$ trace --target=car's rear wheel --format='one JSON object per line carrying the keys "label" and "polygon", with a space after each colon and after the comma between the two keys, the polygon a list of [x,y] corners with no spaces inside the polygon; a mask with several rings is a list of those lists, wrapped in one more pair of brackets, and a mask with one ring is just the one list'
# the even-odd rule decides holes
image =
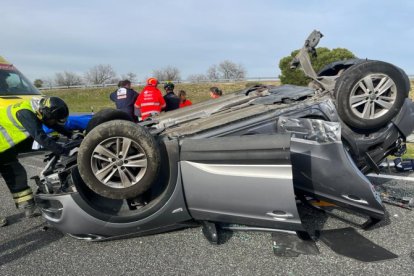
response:
{"label": "car's rear wheel", "polygon": [[127,121],[116,120],[104,123],[94,128],[84,139],[79,149],[78,158],[78,164],[80,175],[88,187],[99,195],[114,199],[124,199],[133,198],[143,193],[150,188],[156,179],[160,165],[160,152],[158,148],[157,143],[151,134],[142,127]]}
{"label": "car's rear wheel", "polygon": [[337,110],[342,120],[352,127],[364,130],[379,128],[388,123],[397,114],[409,92],[406,86],[406,82],[404,74],[400,69],[390,64],[379,61],[367,61],[355,65],[343,72],[336,82],[335,90]]}

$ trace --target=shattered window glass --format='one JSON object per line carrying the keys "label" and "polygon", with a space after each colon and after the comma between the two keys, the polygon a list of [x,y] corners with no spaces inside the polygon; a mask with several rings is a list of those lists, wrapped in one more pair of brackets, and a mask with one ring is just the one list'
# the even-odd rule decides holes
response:
{"label": "shattered window glass", "polygon": [[299,119],[281,116],[278,121],[278,132],[283,133],[291,133],[292,137],[314,141],[321,143],[328,143],[332,142],[341,141],[341,128],[340,123],[336,122],[331,122],[315,119],[299,118]]}

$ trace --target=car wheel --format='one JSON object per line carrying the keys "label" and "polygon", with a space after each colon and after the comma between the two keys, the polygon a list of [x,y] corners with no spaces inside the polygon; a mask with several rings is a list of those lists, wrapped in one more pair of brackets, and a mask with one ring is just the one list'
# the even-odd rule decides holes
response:
{"label": "car wheel", "polygon": [[114,199],[127,199],[136,197],[149,189],[156,179],[160,165],[160,152],[157,143],[152,135],[144,128],[132,122],[120,120],[109,121],[94,128],[84,139],[79,149],[77,160],[80,174],[86,185],[93,191],[102,196]]}
{"label": "car wheel", "polygon": [[390,64],[379,61],[366,61],[353,66],[341,74],[336,83],[335,88],[336,103],[338,112],[342,120],[350,126],[364,130],[373,129],[378,128],[386,124],[397,114],[409,92],[406,83],[406,77],[402,70]]}
{"label": "car wheel", "polygon": [[125,112],[121,110],[114,109],[108,108],[109,109],[105,109],[101,110],[95,114],[89,122],[86,129],[86,133],[89,133],[92,129],[101,124],[112,120],[122,120],[131,121],[131,119],[129,115]]}

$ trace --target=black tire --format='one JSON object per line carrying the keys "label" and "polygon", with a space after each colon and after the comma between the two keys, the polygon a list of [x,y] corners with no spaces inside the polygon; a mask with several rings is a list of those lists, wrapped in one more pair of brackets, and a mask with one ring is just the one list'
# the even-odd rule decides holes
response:
{"label": "black tire", "polygon": [[345,71],[336,81],[335,90],[336,104],[338,112],[342,120],[350,126],[362,130],[369,130],[379,128],[390,122],[391,120],[399,111],[409,93],[409,89],[407,89],[406,76],[402,70],[388,63],[369,60],[352,66]]}
{"label": "black tire", "polygon": [[114,109],[108,108],[109,109],[105,109],[101,110],[95,114],[89,122],[86,129],[86,134],[87,134],[93,129],[97,126],[105,122],[107,122],[113,120],[122,120],[131,121],[131,119],[129,115],[125,112],[121,110]]}
{"label": "black tire", "polygon": [[102,124],[94,128],[84,139],[79,149],[77,160],[80,174],[85,183],[91,190],[100,195],[108,198],[117,199],[126,199],[133,198],[147,191],[155,181],[158,175],[161,159],[158,145],[153,136],[144,128],[134,123],[123,120],[114,120]]}

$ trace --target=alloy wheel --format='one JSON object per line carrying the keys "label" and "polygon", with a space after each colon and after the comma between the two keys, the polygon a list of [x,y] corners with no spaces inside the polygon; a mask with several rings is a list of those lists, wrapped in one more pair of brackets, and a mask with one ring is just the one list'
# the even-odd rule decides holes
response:
{"label": "alloy wheel", "polygon": [[113,188],[126,188],[134,185],[140,181],[145,174],[148,164],[147,156],[141,146],[131,139],[124,137],[111,137],[98,144],[93,151],[91,158],[91,168],[96,178],[103,184]]}
{"label": "alloy wheel", "polygon": [[350,95],[350,104],[352,112],[358,117],[364,119],[375,119],[381,117],[389,111],[395,103],[397,95],[397,87],[393,80],[388,76],[384,74],[369,74],[355,84]]}

